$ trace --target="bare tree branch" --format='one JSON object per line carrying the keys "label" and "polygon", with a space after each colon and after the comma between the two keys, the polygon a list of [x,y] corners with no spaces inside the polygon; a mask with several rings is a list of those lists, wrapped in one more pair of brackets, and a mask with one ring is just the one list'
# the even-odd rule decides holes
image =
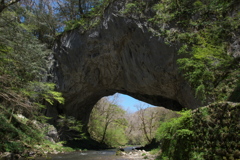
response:
{"label": "bare tree branch", "polygon": [[6,8],[20,1],[21,0],[12,0],[6,3],[5,2],[4,0],[1,0],[0,7],[0,13]]}

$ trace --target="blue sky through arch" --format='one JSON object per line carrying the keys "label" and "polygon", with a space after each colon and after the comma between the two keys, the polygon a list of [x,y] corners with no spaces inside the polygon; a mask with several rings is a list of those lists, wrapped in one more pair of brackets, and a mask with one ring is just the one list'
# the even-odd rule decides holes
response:
{"label": "blue sky through arch", "polygon": [[[128,111],[128,112],[132,113],[137,111],[137,108],[135,106],[140,104],[145,108],[152,107],[156,107],[152,105],[136,99],[127,95],[122,94],[118,93],[117,92],[118,96],[118,105],[122,106],[124,110]],[[114,95],[110,96],[109,95],[110,100],[112,100]]]}

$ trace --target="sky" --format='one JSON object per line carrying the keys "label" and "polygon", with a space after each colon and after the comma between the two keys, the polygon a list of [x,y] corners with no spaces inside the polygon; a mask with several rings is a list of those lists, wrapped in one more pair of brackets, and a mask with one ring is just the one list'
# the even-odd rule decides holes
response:
{"label": "sky", "polygon": [[[118,99],[117,104],[123,107],[123,109],[131,113],[133,113],[137,111],[136,105],[141,105],[144,107],[142,108],[154,107],[154,106],[149,104],[142,101],[140,101],[127,95],[122,94],[118,93],[117,93],[118,95]],[[114,97],[113,96],[109,96],[110,100]]]}

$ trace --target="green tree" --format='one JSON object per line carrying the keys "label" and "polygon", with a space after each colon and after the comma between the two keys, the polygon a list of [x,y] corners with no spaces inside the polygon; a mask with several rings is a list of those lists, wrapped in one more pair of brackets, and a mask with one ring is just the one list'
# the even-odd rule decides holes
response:
{"label": "green tree", "polygon": [[[52,53],[50,45],[45,44],[50,42],[45,35],[51,35],[48,31],[43,29],[45,24],[38,26],[42,22],[36,23],[41,12],[36,12],[34,6],[26,5],[27,2],[30,3],[30,1],[6,1],[2,0],[0,6],[0,7],[5,6],[0,12],[0,92],[0,118],[2,123],[0,127],[0,143],[1,141],[0,152],[5,152],[3,151],[18,153],[22,152],[27,148],[32,148],[33,149],[36,144],[39,145],[47,142],[44,138],[44,131],[38,127],[42,125],[37,121],[45,122],[46,118],[41,111],[46,106],[42,105],[48,103],[51,105],[56,101],[63,104],[64,100],[61,93],[55,91],[55,84],[46,82],[47,77],[52,75],[48,74],[49,57]],[[45,36],[40,36],[40,32]],[[48,13],[43,16],[49,15]]]}
{"label": "green tree", "polygon": [[31,1],[27,0],[24,0],[20,2],[20,4],[24,9],[26,11],[20,14],[21,18],[19,19],[22,19],[21,22],[30,26],[31,26],[32,34],[38,38],[42,43],[47,44],[47,47],[51,49],[53,45],[53,43],[57,35],[61,32],[62,32],[63,23],[59,20],[57,16],[55,7],[54,7],[57,0],[43,0],[39,1],[35,0]]}
{"label": "green tree", "polygon": [[156,12],[154,17],[149,18],[149,21],[159,29],[154,31],[157,35],[163,36],[167,44],[181,43],[182,47],[178,50],[181,57],[178,61],[179,67],[184,76],[189,82],[189,83],[195,90],[196,96],[204,102],[227,100],[239,83],[239,57],[238,55],[239,49],[233,46],[240,40],[237,38],[239,35],[239,21],[240,13],[234,11],[239,4],[239,0],[210,0],[212,1],[197,0],[191,1],[187,0],[179,1],[163,0],[156,4],[155,4],[153,8]]}
{"label": "green tree", "polygon": [[90,118],[89,127],[89,131],[92,137],[101,143],[105,143],[110,146],[113,146],[124,145],[127,141],[125,134],[125,130],[127,125],[127,121],[124,117],[125,113],[125,111],[117,105],[104,98],[103,98],[95,105],[92,111]]}
{"label": "green tree", "polygon": [[103,15],[104,11],[109,5],[113,0],[60,0],[62,1],[57,1],[56,14],[57,19],[58,17],[58,21],[62,22],[64,25],[61,29],[65,31],[71,30],[76,28],[78,27],[83,31],[85,31],[90,28],[93,27],[100,22],[101,16]]}
{"label": "green tree", "polygon": [[[22,6],[16,3],[14,3],[5,8],[0,14],[0,91],[0,118],[2,123],[0,129],[1,138],[0,152],[5,151],[17,153],[22,152],[27,148],[25,147],[34,148],[34,144],[40,144],[44,142],[43,131],[40,130],[34,120],[46,120],[41,112],[44,101],[52,105],[54,101],[64,102],[64,100],[59,92],[54,91],[55,85],[51,83],[46,83],[44,81],[48,75],[47,71],[49,62],[47,57],[53,52],[48,49],[47,45],[43,44],[34,34],[35,25],[28,23],[24,23],[23,18],[33,17],[34,14]],[[17,114],[24,114],[26,121],[21,121]]]}
{"label": "green tree", "polygon": [[57,122],[58,128],[58,133],[61,138],[63,141],[72,140],[80,140],[85,138],[85,134],[82,132],[82,128],[83,126],[80,121],[76,120],[74,117],[63,115],[59,115],[58,124]]}
{"label": "green tree", "polygon": [[63,104],[63,99],[60,93],[54,91],[54,84],[44,82],[44,79],[48,76],[47,71],[47,67],[49,62],[47,57],[53,52],[48,49],[46,45],[40,42],[37,37],[33,35],[34,27],[32,24],[21,22],[22,15],[28,16],[32,16],[33,14],[28,12],[24,7],[15,4],[10,7],[5,9],[0,16],[0,67],[0,96],[1,104],[6,108],[12,110],[12,113],[22,112],[28,116],[33,116],[38,113],[37,111],[42,108],[41,102],[46,101],[52,104],[54,99],[58,101]]}
{"label": "green tree", "polygon": [[[65,1],[61,1],[57,2],[58,5],[56,9],[57,9],[58,12],[57,15],[59,17],[59,21],[61,18],[61,21],[68,21],[75,20],[79,20],[81,16],[80,16],[82,11],[83,10],[78,7],[82,5],[79,5],[79,2],[78,0],[63,0]],[[82,10],[80,11],[78,10]]]}
{"label": "green tree", "polygon": [[64,21],[69,21],[80,20],[80,19],[85,17],[87,13],[89,13],[93,8],[102,3],[102,1],[100,0],[63,0],[61,1],[57,1],[58,6],[57,6],[56,10],[57,8],[59,19],[60,19]]}

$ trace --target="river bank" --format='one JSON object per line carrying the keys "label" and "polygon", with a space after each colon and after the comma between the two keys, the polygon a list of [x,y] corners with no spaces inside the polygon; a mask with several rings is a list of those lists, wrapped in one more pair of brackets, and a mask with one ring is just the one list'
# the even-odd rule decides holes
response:
{"label": "river bank", "polygon": [[149,154],[151,153],[144,150],[132,150],[134,151],[126,152],[122,152],[121,151],[120,156],[128,160],[133,160],[131,159],[138,160],[144,160],[148,159],[149,160],[153,160],[155,159],[157,155],[155,155]]}

